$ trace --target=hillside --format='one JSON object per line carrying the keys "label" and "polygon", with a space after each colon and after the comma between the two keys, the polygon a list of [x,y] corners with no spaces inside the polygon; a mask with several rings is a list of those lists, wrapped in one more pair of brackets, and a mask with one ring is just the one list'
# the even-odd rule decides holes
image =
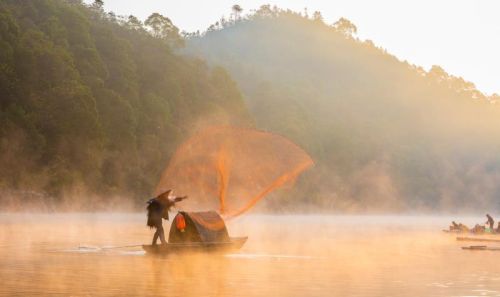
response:
{"label": "hillside", "polygon": [[186,54],[207,59],[211,64],[224,66],[237,81],[259,128],[279,133],[289,137],[307,149],[316,161],[316,167],[301,183],[296,199],[283,200],[279,203],[293,202],[298,200],[338,210],[461,210],[487,208],[500,209],[496,198],[500,193],[500,110],[496,103],[498,95],[487,97],[477,90],[472,83],[448,74],[437,65],[428,71],[400,60],[368,41],[355,39],[356,26],[343,19],[333,25],[326,25],[318,12],[313,18],[285,10],[263,6],[257,11],[247,17],[221,21],[202,34],[193,34],[187,42]]}
{"label": "hillside", "polygon": [[224,69],[208,67],[202,60],[183,57],[175,53],[175,48],[182,44],[177,28],[166,18],[159,17],[161,29],[148,28],[133,17],[124,19],[103,11],[98,5],[86,6],[79,1],[38,0],[34,1],[2,0],[0,6],[0,202],[32,200],[94,208],[101,196],[110,201],[113,197],[132,198],[142,203],[151,193],[171,153],[190,131],[200,124],[227,124],[248,125],[251,121],[239,90]]}

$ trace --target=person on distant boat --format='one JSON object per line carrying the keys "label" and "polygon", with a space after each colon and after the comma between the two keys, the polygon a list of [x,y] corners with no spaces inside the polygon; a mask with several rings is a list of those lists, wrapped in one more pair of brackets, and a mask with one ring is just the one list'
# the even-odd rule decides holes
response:
{"label": "person on distant boat", "polygon": [[449,227],[450,231],[460,231],[459,224],[458,224],[454,221],[452,221],[452,225]]}
{"label": "person on distant boat", "polygon": [[486,214],[487,220],[488,221],[484,224],[489,225],[489,228],[492,232],[494,229],[494,221],[492,217],[488,214]]}
{"label": "person on distant boat", "polygon": [[169,215],[168,213],[171,207],[173,207],[176,203],[181,201],[187,198],[187,196],[177,197],[173,196],[173,190],[169,190],[147,201],[148,204],[147,209],[147,225],[151,228],[156,228],[156,230],[152,241],[152,245],[156,245],[159,237],[162,244],[166,244],[163,226],[162,223],[162,219],[169,220]]}

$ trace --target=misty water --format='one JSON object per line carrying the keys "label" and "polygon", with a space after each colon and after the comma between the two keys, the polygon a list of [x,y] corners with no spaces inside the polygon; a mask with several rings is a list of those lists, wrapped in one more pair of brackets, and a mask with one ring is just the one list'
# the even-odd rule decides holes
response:
{"label": "misty water", "polygon": [[[500,251],[466,251],[459,248],[467,243],[455,241],[455,236],[441,232],[452,218],[419,216],[379,216],[247,215],[227,223],[231,236],[249,236],[249,240],[240,251],[224,255],[208,254],[173,255],[162,257],[146,255],[140,247],[116,248],[111,247],[149,243],[153,232],[146,228],[144,214],[100,214],[0,214],[0,295],[5,296],[286,296],[500,296]],[[482,217],[462,219],[467,224],[484,221]]]}

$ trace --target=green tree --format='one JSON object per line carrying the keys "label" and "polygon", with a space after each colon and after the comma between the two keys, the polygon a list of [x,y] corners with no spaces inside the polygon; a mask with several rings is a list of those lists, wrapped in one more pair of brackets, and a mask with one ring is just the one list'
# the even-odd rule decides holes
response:
{"label": "green tree", "polygon": [[347,19],[342,17],[337,21],[333,24],[333,28],[334,28],[339,32],[345,35],[346,36],[351,37],[357,33],[357,28],[352,22]]}
{"label": "green tree", "polygon": [[154,37],[165,40],[170,44],[174,46],[179,46],[183,45],[183,40],[179,34],[179,30],[172,22],[169,18],[162,15],[158,13],[152,13],[146,20],[144,24],[150,28],[152,32]]}
{"label": "green tree", "polygon": [[236,21],[240,19],[240,16],[243,10],[243,9],[240,5],[236,4],[231,7],[231,8],[234,19]]}
{"label": "green tree", "polygon": [[136,17],[132,15],[129,15],[127,19],[127,26],[132,29],[135,30],[141,30],[143,29],[143,25],[141,21]]}
{"label": "green tree", "polygon": [[313,20],[317,21],[321,21],[321,22],[323,21],[323,17],[320,11],[315,11],[313,14]]}
{"label": "green tree", "polygon": [[102,9],[104,5],[104,1],[102,0],[94,0],[93,4],[91,5],[94,7],[98,9]]}

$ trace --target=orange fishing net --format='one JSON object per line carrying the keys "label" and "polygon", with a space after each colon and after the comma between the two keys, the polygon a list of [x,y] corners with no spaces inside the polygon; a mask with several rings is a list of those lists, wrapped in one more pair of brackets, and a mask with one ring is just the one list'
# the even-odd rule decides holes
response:
{"label": "orange fishing net", "polygon": [[229,127],[210,127],[195,134],[178,148],[164,172],[156,189],[157,194],[169,189],[175,189],[176,194],[190,196],[179,205],[182,209],[199,210],[216,209],[227,218],[239,215],[248,210],[260,200],[277,188],[294,181],[298,175],[314,164],[312,158],[299,147],[289,140],[281,136],[270,133],[254,130]]}

